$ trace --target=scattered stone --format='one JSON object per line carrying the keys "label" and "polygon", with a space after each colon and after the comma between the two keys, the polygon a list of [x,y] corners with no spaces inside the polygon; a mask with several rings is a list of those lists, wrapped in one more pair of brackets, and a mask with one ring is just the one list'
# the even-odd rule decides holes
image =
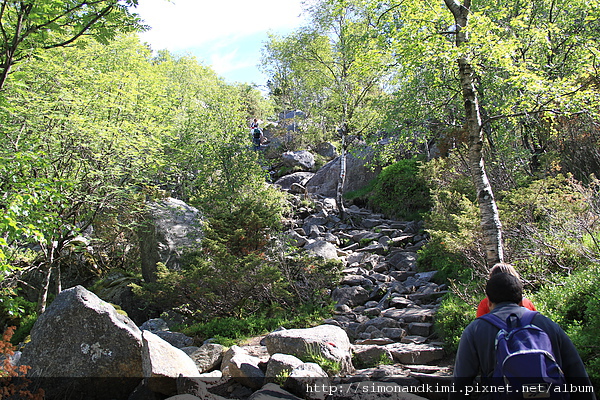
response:
{"label": "scattered stone", "polygon": [[249,400],[301,400],[299,397],[295,396],[274,383],[268,383],[259,390],[253,393],[248,399]]}
{"label": "scattered stone", "polygon": [[252,389],[260,389],[264,383],[265,375],[259,367],[260,358],[238,353],[232,357],[229,363],[229,371],[231,376],[239,383]]}
{"label": "scattered stone", "polygon": [[157,331],[153,333],[173,346],[180,349],[186,347],[193,345],[193,339],[180,332],[162,331]]}
{"label": "scattered stone", "polygon": [[332,143],[328,142],[323,142],[319,144],[318,144],[314,150],[316,153],[330,160],[338,156],[336,148]]}
{"label": "scattered stone", "polygon": [[406,336],[401,339],[401,343],[412,344],[421,344],[426,342],[428,338],[421,336],[407,335],[409,336]]}
{"label": "scattered stone", "polygon": [[434,361],[441,360],[444,356],[444,351],[442,347],[430,344],[410,344],[396,343],[387,346],[394,357],[395,360],[404,364],[426,364]]}
{"label": "scattered stone", "polygon": [[431,323],[425,323],[413,322],[408,324],[408,334],[418,336],[422,336],[426,337],[430,335],[432,330],[433,324]]}
{"label": "scattered stone", "polygon": [[345,287],[337,288],[333,291],[332,295],[332,299],[336,302],[341,305],[347,305],[350,307],[354,307],[365,303],[370,298],[370,293],[366,289],[361,286],[353,286],[349,287]]}
{"label": "scattered stone", "polygon": [[373,345],[382,346],[390,344],[395,343],[395,341],[389,338],[382,337],[380,338],[372,338],[361,340],[357,340],[356,339],[355,344],[360,345]]}
{"label": "scattered stone", "polygon": [[309,151],[304,150],[300,151],[289,151],[282,154],[281,158],[284,165],[291,168],[296,167],[302,168],[304,170],[310,170],[314,168],[315,162],[314,157]]}
{"label": "scattered stone", "polygon": [[268,382],[273,382],[279,379],[286,379],[290,375],[293,370],[303,364],[303,361],[293,355],[277,353],[271,356],[268,362],[266,371],[265,375]]}
{"label": "scattered stone", "polygon": [[340,285],[356,286],[371,287],[373,286],[373,282],[371,280],[364,276],[360,275],[347,275],[341,280]]}
{"label": "scattered stone", "polygon": [[354,369],[351,360],[351,351],[349,338],[344,330],[339,327],[331,325],[321,325],[313,328],[301,329],[292,329],[281,331],[271,333],[265,337],[265,341],[269,354],[281,353],[293,355],[301,359],[306,359],[312,355],[318,355],[332,361],[340,364],[340,374],[345,374],[349,373]]}
{"label": "scattered stone", "polygon": [[425,322],[432,321],[435,311],[431,309],[427,309],[418,307],[409,307],[411,308],[398,309],[392,308],[388,309],[383,312],[382,316],[385,317],[397,320],[402,320],[406,323],[417,322]]}
{"label": "scattered stone", "polygon": [[315,173],[309,172],[296,172],[291,174],[286,175],[278,179],[274,184],[275,185],[280,187],[281,189],[291,191],[292,185],[296,184],[300,185],[304,187],[306,183]]}
{"label": "scattered stone", "polygon": [[314,256],[319,257],[325,259],[338,259],[336,246],[326,241],[321,240],[317,240],[317,241],[311,244],[307,244],[304,248],[310,253]]}
{"label": "scattered stone", "polygon": [[140,330],[147,330],[153,333],[155,333],[159,331],[168,331],[169,329],[168,324],[161,318],[155,318],[149,320],[145,322],[140,326]]}
{"label": "scattered stone", "polygon": [[181,350],[174,347],[156,335],[149,331],[142,331],[142,361],[143,377],[148,378],[148,385],[151,390],[166,395],[172,395],[176,393],[176,380],[180,375],[186,377],[199,377],[199,372],[191,358]]}
{"label": "scattered stone", "polygon": [[387,348],[379,346],[373,345],[356,345],[352,347],[352,348],[357,367],[363,368],[368,367],[375,367],[383,363],[389,363],[393,362],[393,357],[391,353]]}
{"label": "scattered stone", "polygon": [[297,395],[305,399],[316,400],[324,400],[328,392],[323,390],[317,390],[318,387],[329,387],[329,376],[317,363],[304,363],[303,364],[294,369],[284,383],[284,388]]}
{"label": "scattered stone", "polygon": [[214,343],[206,343],[199,347],[185,347],[181,349],[183,351],[194,361],[200,373],[204,373],[219,367],[223,358],[224,348],[222,345]]}

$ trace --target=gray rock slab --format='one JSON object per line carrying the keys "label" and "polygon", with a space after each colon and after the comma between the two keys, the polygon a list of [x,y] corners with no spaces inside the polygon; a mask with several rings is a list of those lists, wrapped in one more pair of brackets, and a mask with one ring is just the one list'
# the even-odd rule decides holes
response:
{"label": "gray rock slab", "polygon": [[222,345],[214,343],[206,343],[199,347],[187,347],[180,349],[183,351],[194,361],[200,373],[207,372],[219,367],[221,363],[225,349]]}
{"label": "gray rock slab", "polygon": [[172,395],[176,393],[177,389],[176,379],[180,376],[189,377],[199,377],[199,372],[193,360],[185,353],[181,350],[173,346],[156,335],[149,331],[142,331],[142,339],[143,343],[142,354],[142,366],[144,377],[148,378],[148,385],[152,391],[167,395]]}
{"label": "gray rock slab", "polygon": [[391,266],[397,270],[416,270],[417,260],[417,253],[413,252],[397,252],[391,257],[386,260]]}
{"label": "gray rock slab", "polygon": [[338,259],[336,246],[326,241],[322,240],[319,240],[311,244],[308,244],[304,247],[311,255],[322,258],[327,259]]}
{"label": "gray rock slab", "polygon": [[269,353],[270,354],[280,353],[293,355],[301,359],[306,359],[315,353],[329,360],[340,363],[341,374],[345,374],[350,372],[354,369],[351,360],[351,351],[349,338],[346,333],[342,328],[331,325],[321,325],[316,327],[304,329],[292,329],[274,332],[266,336],[264,340]]}
{"label": "gray rock slab", "polygon": [[395,360],[404,364],[426,364],[440,360],[444,357],[444,351],[442,347],[430,344],[412,344],[397,343],[386,346],[393,356]]}
{"label": "gray rock slab", "polygon": [[384,311],[382,315],[384,317],[391,318],[397,320],[402,320],[406,323],[417,322],[431,322],[435,314],[435,310],[415,307],[411,307],[409,308],[399,309],[391,308]]}
{"label": "gray rock slab", "polygon": [[[83,397],[90,393],[95,394],[101,393],[107,396],[119,397],[134,390],[143,377],[142,364],[142,335],[135,323],[125,316],[118,314],[114,307],[80,285],[61,292],[37,320],[31,331],[31,341],[24,347],[19,363],[31,367],[28,373],[28,377],[59,378],[82,378],[89,377],[114,379],[115,385],[101,385],[102,379],[95,380],[102,386],[94,385],[92,381],[86,386],[76,387],[78,381],[74,380],[73,392],[80,392]],[[49,396],[53,393],[52,389],[44,388]],[[117,378],[125,378],[121,383]]]}
{"label": "gray rock slab", "polygon": [[347,305],[353,307],[364,304],[365,302],[369,300],[370,293],[366,289],[361,286],[351,286],[347,287],[343,287],[337,288],[333,291],[332,295],[332,299],[337,303],[343,305]]}

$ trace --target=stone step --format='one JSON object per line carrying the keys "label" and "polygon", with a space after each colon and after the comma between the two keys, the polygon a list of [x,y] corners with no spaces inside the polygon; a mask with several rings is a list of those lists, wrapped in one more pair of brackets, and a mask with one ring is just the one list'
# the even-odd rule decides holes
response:
{"label": "stone step", "polygon": [[441,360],[444,358],[445,354],[443,347],[432,344],[411,344],[398,343],[387,345],[386,347],[394,357],[394,360],[403,364],[426,364]]}

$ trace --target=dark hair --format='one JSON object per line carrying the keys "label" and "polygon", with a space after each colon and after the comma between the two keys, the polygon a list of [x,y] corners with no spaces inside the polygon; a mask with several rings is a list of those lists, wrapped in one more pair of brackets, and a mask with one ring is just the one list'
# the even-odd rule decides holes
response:
{"label": "dark hair", "polygon": [[521,281],[513,275],[505,273],[498,273],[489,278],[485,290],[489,300],[490,301],[495,304],[506,302],[520,303],[522,300],[523,287]]}

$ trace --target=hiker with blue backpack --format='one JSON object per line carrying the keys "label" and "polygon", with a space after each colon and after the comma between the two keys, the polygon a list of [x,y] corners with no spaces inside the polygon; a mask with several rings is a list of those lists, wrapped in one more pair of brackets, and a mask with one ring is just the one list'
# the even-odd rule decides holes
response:
{"label": "hiker with blue backpack", "polygon": [[595,399],[593,388],[582,361],[573,343],[562,329],[554,322],[538,312],[529,310],[519,305],[523,297],[523,287],[519,278],[507,273],[499,273],[490,277],[486,285],[486,292],[489,301],[491,312],[472,321],[465,329],[460,340],[455,363],[452,392],[448,398],[453,399],[477,398],[482,399]]}

